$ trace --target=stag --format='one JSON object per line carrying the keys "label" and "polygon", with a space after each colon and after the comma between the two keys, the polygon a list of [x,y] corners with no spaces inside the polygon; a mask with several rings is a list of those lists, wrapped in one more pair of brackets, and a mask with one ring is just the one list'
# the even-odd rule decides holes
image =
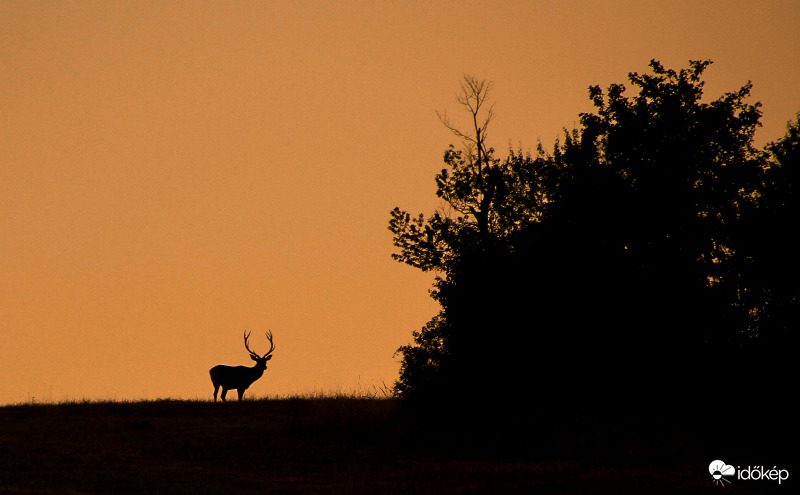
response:
{"label": "stag", "polygon": [[232,389],[236,389],[238,393],[238,398],[241,402],[244,393],[250,386],[254,382],[262,376],[267,367],[267,361],[272,358],[272,353],[275,348],[273,341],[272,333],[269,331],[265,333],[270,344],[270,348],[268,352],[261,356],[250,349],[248,340],[250,335],[247,331],[244,334],[244,344],[246,349],[250,354],[251,359],[256,362],[253,367],[217,365],[209,370],[210,375],[214,388],[214,400],[216,403],[218,391],[220,387],[222,388],[221,399],[225,403],[227,391]]}

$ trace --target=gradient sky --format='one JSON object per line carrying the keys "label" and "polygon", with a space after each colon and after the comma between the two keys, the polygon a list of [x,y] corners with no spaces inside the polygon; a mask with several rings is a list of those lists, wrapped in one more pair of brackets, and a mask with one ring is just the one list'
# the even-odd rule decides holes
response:
{"label": "gradient sky", "polygon": [[272,329],[277,347],[264,378],[252,385],[248,397],[370,388],[393,384],[399,367],[393,352],[439,310],[427,293],[434,277],[390,260],[389,211],[395,206],[429,215],[438,205],[433,177],[442,167],[442,152],[456,139],[437,121],[437,109],[466,124],[454,99],[463,73],[494,81],[495,116],[488,142],[502,152],[509,147],[534,150],[540,139],[546,148],[590,106],[587,86],[624,82],[629,71],[645,72],[652,57],[675,69],[694,59],[712,59],[705,95],[715,97],[754,81],[753,99],[764,103],[757,145],[779,138],[800,106],[800,2],[751,1],[675,2],[464,1],[410,2],[0,1],[0,403],[74,399],[211,398],[212,389],[207,370],[215,364],[251,364],[242,343],[242,331],[251,330],[254,350],[265,349],[264,330]]}

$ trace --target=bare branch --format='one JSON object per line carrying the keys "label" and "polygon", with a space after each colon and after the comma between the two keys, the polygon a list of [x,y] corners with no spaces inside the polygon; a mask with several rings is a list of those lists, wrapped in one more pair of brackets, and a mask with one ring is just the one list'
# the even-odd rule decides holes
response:
{"label": "bare branch", "polygon": [[493,103],[489,109],[485,117],[481,122],[479,118],[482,108],[488,100],[490,92],[493,86],[493,81],[480,80],[473,76],[464,74],[464,80],[461,84],[461,93],[456,95],[456,101],[468,110],[472,119],[472,133],[466,133],[453,124],[445,112],[436,112],[439,119],[446,128],[466,143],[476,144],[479,162],[485,159],[485,149],[486,129],[495,116]]}
{"label": "bare branch", "polygon": [[442,113],[437,110],[436,114],[442,124],[449,130],[454,134],[461,139],[466,142],[475,143],[475,138],[469,135],[465,134],[461,131],[454,125],[451,122],[447,116],[446,111]]}

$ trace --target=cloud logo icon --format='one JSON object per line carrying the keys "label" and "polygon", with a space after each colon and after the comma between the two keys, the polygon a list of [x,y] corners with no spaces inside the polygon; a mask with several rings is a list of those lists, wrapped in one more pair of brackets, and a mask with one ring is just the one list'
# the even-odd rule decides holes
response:
{"label": "cloud logo icon", "polygon": [[733,466],[726,464],[720,460],[713,460],[709,465],[709,472],[712,476],[714,483],[721,485],[726,482],[730,484],[730,481],[725,479],[724,476],[733,476],[736,470]]}

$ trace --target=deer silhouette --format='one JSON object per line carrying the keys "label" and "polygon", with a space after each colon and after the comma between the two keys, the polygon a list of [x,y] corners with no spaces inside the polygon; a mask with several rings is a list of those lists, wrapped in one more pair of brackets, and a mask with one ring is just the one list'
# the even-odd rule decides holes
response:
{"label": "deer silhouette", "polygon": [[244,344],[246,349],[250,354],[251,359],[256,362],[253,367],[217,365],[210,369],[209,372],[214,388],[214,399],[215,403],[220,386],[222,388],[221,399],[225,403],[227,391],[232,389],[236,389],[238,393],[238,398],[241,402],[244,393],[252,384],[262,376],[267,367],[267,361],[272,358],[272,353],[275,348],[271,331],[266,332],[267,339],[270,343],[270,348],[268,352],[261,356],[250,349],[248,341],[250,333],[244,331]]}

